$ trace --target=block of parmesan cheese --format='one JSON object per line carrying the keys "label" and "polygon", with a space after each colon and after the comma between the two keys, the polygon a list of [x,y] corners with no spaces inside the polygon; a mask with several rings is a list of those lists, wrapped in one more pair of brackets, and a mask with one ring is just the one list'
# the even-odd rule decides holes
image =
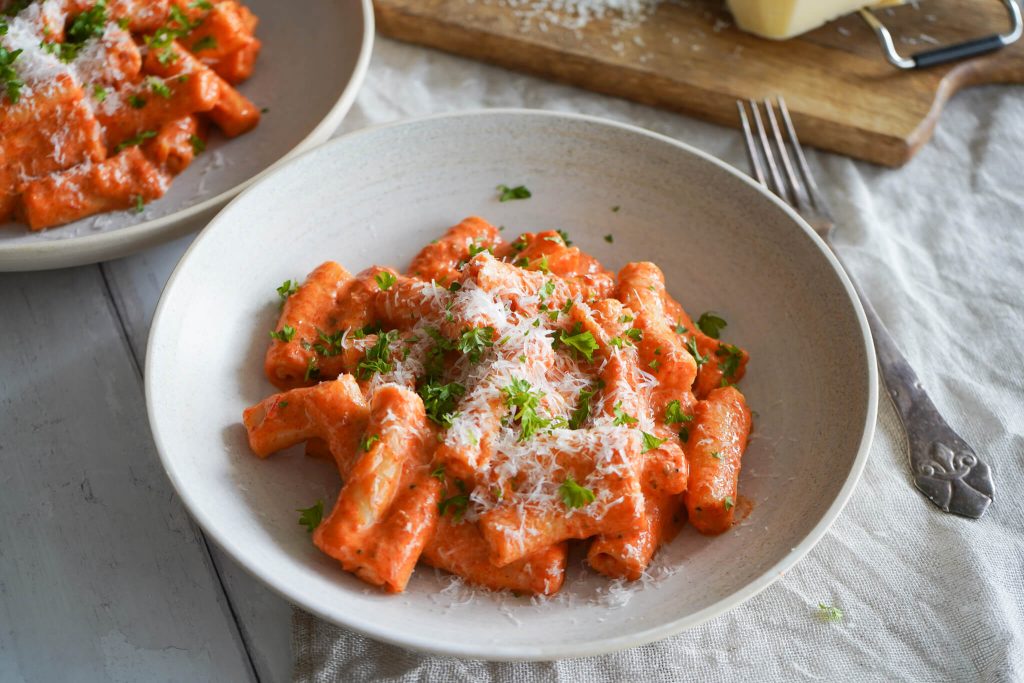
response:
{"label": "block of parmesan cheese", "polygon": [[766,38],[780,40],[787,39],[814,29],[831,20],[870,5],[886,5],[901,4],[897,0],[728,0],[728,5],[739,27],[744,30]]}

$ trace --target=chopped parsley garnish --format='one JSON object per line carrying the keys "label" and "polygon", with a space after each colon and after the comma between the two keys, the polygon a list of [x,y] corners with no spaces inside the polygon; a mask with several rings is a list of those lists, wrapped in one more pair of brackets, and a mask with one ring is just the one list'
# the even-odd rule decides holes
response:
{"label": "chopped parsley garnish", "polygon": [[77,15],[72,22],[66,33],[66,42],[80,44],[93,37],[97,37],[103,34],[108,19],[106,9],[106,0],[99,0],[93,7]]}
{"label": "chopped parsley garnish", "polygon": [[718,364],[719,369],[723,375],[723,379],[733,379],[738,369],[743,356],[742,352],[738,347],[728,344],[720,344],[715,353],[716,356],[722,359]]}
{"label": "chopped parsley garnish", "polygon": [[319,378],[320,374],[320,371],[317,364],[317,360],[315,356],[310,356],[308,360],[304,376],[304,381],[308,381]]}
{"label": "chopped parsley garnish", "polygon": [[[18,77],[18,73],[13,66],[14,63],[22,53],[21,49],[10,51],[0,44],[0,87],[2,87],[2,92],[12,104],[16,104],[20,99],[20,92],[25,83]],[[6,22],[2,26],[6,29]]]}
{"label": "chopped parsley garnish", "polygon": [[189,5],[190,8],[196,9],[200,9],[208,11],[213,9],[213,5],[207,0],[193,0]]}
{"label": "chopped parsley garnish", "polygon": [[630,328],[625,330],[624,334],[632,339],[632,340],[637,342],[642,341],[643,337],[643,331],[637,328]]}
{"label": "chopped parsley garnish", "polygon": [[625,323],[632,322],[636,319],[634,317],[628,314],[624,314],[620,316],[619,321],[621,323]]}
{"label": "chopped parsley garnish", "polygon": [[615,404],[613,409],[614,411],[614,419],[613,424],[617,426],[622,426],[634,424],[638,423],[638,419],[628,414],[623,410],[621,401]]}
{"label": "chopped parsley garnish", "polygon": [[493,339],[495,332],[494,328],[488,326],[480,328],[468,328],[463,330],[455,347],[467,356],[471,363],[479,363],[481,359],[485,349],[493,346]]}
{"label": "chopped parsley garnish", "polygon": [[570,415],[568,422],[568,427],[573,430],[580,429],[584,422],[588,419],[590,412],[590,401],[596,393],[596,389],[590,388],[585,388],[580,390],[578,400],[576,406]]}
{"label": "chopped parsley garnish", "polygon": [[521,429],[519,440],[524,441],[541,429],[545,428],[550,424],[550,420],[542,418],[536,412],[544,393],[534,389],[530,383],[520,378],[513,378],[508,386],[501,388],[505,398],[506,407],[513,411],[507,419],[511,421],[518,421]]}
{"label": "chopped parsley garnish", "polygon": [[823,618],[827,621],[835,622],[841,620],[843,617],[843,612],[837,607],[825,605],[824,603],[819,603],[818,607]]}
{"label": "chopped parsley garnish", "polygon": [[286,343],[291,341],[296,332],[294,326],[284,325],[281,330],[269,332],[272,339]]}
{"label": "chopped parsley garnish", "polygon": [[674,325],[674,330],[676,334],[682,335],[688,333],[689,330],[678,321],[677,321],[675,327]]}
{"label": "chopped parsley garnish", "polygon": [[357,366],[357,376],[363,380],[368,380],[376,373],[384,374],[391,371],[393,366],[390,362],[390,345],[398,336],[398,330],[380,333],[373,347],[367,350],[365,357]]}
{"label": "chopped parsley garnish", "polygon": [[723,458],[723,454],[719,451],[718,451],[711,453],[711,457],[717,460],[721,460]]}
{"label": "chopped parsley garnish", "polygon": [[323,356],[335,356],[339,354],[343,351],[343,341],[345,334],[344,330],[329,334],[317,328],[317,334],[320,342],[313,345],[314,349]]}
{"label": "chopped parsley garnish", "polygon": [[145,107],[147,100],[139,95],[137,94],[131,94],[128,98],[128,102],[131,107],[138,109]]}
{"label": "chopped parsley garnish", "polygon": [[621,207],[622,206],[616,205],[611,208],[611,211],[616,213],[620,211]]}
{"label": "chopped parsley garnish", "polygon": [[140,132],[136,135],[120,143],[116,147],[116,151],[119,152],[129,147],[140,145],[147,140],[156,137],[157,133],[151,130],[145,130]]}
{"label": "chopped parsley garnish", "polygon": [[445,384],[435,381],[429,381],[421,386],[418,392],[423,401],[427,416],[436,423],[447,428],[451,426],[456,414],[454,410],[458,399],[463,396],[466,390],[464,386],[456,382]]}
{"label": "chopped parsley garnish", "polygon": [[443,464],[436,467],[430,474],[431,477],[439,480],[440,481],[444,482],[445,478],[445,468]]}
{"label": "chopped parsley garnish", "polygon": [[152,76],[146,77],[146,82],[154,93],[165,99],[171,98],[172,94],[171,90],[162,79]]}
{"label": "chopped parsley garnish", "polygon": [[108,92],[107,88],[99,84],[94,84],[92,89],[92,93],[93,97],[96,101],[100,103],[104,102],[107,96]]}
{"label": "chopped parsley garnish", "polygon": [[134,205],[134,213],[143,213],[145,204],[144,198],[141,194],[135,196]]}
{"label": "chopped parsley garnish", "polygon": [[368,434],[361,440],[360,445],[361,449],[365,452],[369,452],[373,446],[374,443],[380,441],[380,436],[377,434]]}
{"label": "chopped parsley garnish", "polygon": [[600,348],[591,332],[587,331],[581,331],[582,327],[581,323],[577,322],[569,333],[560,330],[556,332],[553,338],[552,346],[556,349],[562,346],[567,347],[572,355],[581,354],[589,361],[593,359],[593,352]]}
{"label": "chopped parsley garnish", "polygon": [[697,347],[695,337],[691,337],[686,344],[686,348],[695,360],[698,368],[708,361],[708,356],[701,355]]}
{"label": "chopped parsley garnish", "polygon": [[655,359],[648,363],[648,368],[649,366],[652,370],[656,371],[660,368],[661,364],[659,360]]}
{"label": "chopped parsley garnish", "polygon": [[572,246],[573,242],[569,237],[568,232],[562,229],[558,229],[556,232],[558,233],[566,247]]}
{"label": "chopped parsley garnish", "polygon": [[572,475],[568,475],[566,479],[559,487],[558,492],[564,504],[568,507],[574,509],[583,507],[595,501],[596,497],[593,491],[578,484],[575,480]]}
{"label": "chopped parsley garnish", "polygon": [[620,337],[613,337],[608,340],[609,345],[616,348],[622,348],[625,346],[632,346],[632,342],[629,341]]}
{"label": "chopped parsley garnish", "polygon": [[726,496],[724,500],[724,507],[726,511],[731,510],[735,505],[732,497]]}
{"label": "chopped parsley garnish", "polygon": [[376,274],[374,278],[380,290],[385,291],[395,284],[397,277],[392,273],[388,271],[383,271],[377,274]]}
{"label": "chopped parsley garnish", "polygon": [[528,199],[532,196],[531,192],[523,185],[512,187],[503,184],[496,187],[499,193],[499,201],[504,202],[512,200]]}
{"label": "chopped parsley garnish", "polygon": [[685,427],[681,428],[678,434],[680,439],[683,443],[687,443],[689,439],[689,429]]}
{"label": "chopped parsley garnish", "polygon": [[[461,480],[455,480],[460,493],[449,497],[444,497],[438,502],[439,510],[439,514],[443,517],[450,509],[456,521],[460,521],[465,513],[469,503],[469,497],[464,484]],[[442,496],[446,496],[447,490],[442,493]]]}
{"label": "chopped parsley garnish", "polygon": [[194,134],[189,136],[189,141],[193,149],[194,154],[198,154],[202,152],[206,149],[206,142],[201,138]]}
{"label": "chopped parsley garnish", "polygon": [[556,288],[555,282],[552,280],[547,280],[543,286],[538,294],[540,301],[544,301],[551,296],[554,292]]}
{"label": "chopped parsley garnish", "polygon": [[298,289],[298,281],[289,280],[284,281],[276,290],[283,303],[288,298],[296,293]]}
{"label": "chopped parsley garnish", "polygon": [[313,506],[303,509],[295,509],[300,513],[298,524],[306,527],[307,532],[311,533],[318,527],[322,520],[324,511],[324,501],[318,500]]}
{"label": "chopped parsley garnish", "polygon": [[713,312],[707,311],[700,316],[697,322],[697,326],[703,333],[712,338],[718,339],[720,334],[721,329],[727,327],[727,322],[722,318]]}
{"label": "chopped parsley garnish", "polygon": [[608,234],[604,236],[604,240],[608,243],[614,243],[614,237],[612,234]]}
{"label": "chopped parsley garnish", "polygon": [[210,35],[204,37],[195,43],[192,47],[192,52],[197,52],[205,50],[213,50],[217,48],[218,44],[214,36]]}
{"label": "chopped parsley garnish", "polygon": [[682,413],[680,401],[676,400],[672,400],[666,407],[665,420],[666,424],[673,424],[693,421],[693,416]]}
{"label": "chopped parsley garnish", "polygon": [[643,444],[642,452],[645,453],[658,448],[667,441],[667,439],[659,438],[646,432],[641,432]]}

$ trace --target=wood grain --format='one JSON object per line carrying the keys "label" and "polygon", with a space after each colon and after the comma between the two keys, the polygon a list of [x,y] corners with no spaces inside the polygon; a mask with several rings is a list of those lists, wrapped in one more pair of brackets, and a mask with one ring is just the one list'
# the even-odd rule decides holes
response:
{"label": "wood grain", "polygon": [[[696,0],[661,4],[656,13],[634,28],[617,29],[612,19],[596,20],[575,31],[535,19],[527,23],[512,9],[489,0],[374,0],[378,27],[385,35],[651,105],[675,110],[728,126],[738,126],[735,100],[784,95],[804,143],[888,166],[902,166],[930,138],[945,102],[962,87],[986,83],[1024,81],[1024,41],[988,56],[924,71],[902,72],[886,62],[874,35],[858,16],[849,16],[789,42],[772,42],[736,30],[722,0]],[[916,8],[911,6],[880,12],[904,54],[1008,29],[1005,7],[996,0],[930,0]]]}
{"label": "wood grain", "polygon": [[250,662],[201,536],[172,491],[156,455],[148,429],[141,382],[98,267],[0,275],[0,315],[6,334],[0,358],[0,518],[0,679],[36,681],[186,680],[193,681],[242,681],[254,679]]}
{"label": "wood grain", "polygon": [[[292,667],[291,642],[291,606],[282,598],[246,572],[216,545],[210,545],[210,554],[235,616],[241,636],[260,681],[265,683],[290,680]],[[174,267],[196,235],[189,235],[146,251],[101,265],[120,320],[124,327],[129,345],[139,367],[144,367],[145,351],[153,315],[163,288]]]}

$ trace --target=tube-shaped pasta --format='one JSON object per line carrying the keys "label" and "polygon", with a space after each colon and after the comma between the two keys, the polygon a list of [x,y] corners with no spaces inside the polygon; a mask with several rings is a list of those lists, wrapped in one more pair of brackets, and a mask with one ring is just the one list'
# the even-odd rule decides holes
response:
{"label": "tube-shaped pasta", "polygon": [[228,83],[236,85],[248,79],[254,70],[255,63],[263,44],[257,39],[253,38],[250,43],[243,47],[211,64],[211,68]]}
{"label": "tube-shaped pasta", "polygon": [[98,39],[87,44],[82,56],[76,61],[78,73],[82,82],[103,86],[118,86],[124,83],[137,81],[140,73],[142,61],[141,53],[130,32],[121,28],[115,24],[110,24]]}
{"label": "tube-shaped pasta", "polygon": [[512,243],[512,258],[514,263],[521,264],[526,268],[546,270],[560,277],[567,283],[572,297],[585,301],[605,298],[611,295],[614,289],[614,275],[608,271],[594,258],[584,253],[577,247],[567,246],[562,236],[556,231],[546,231],[538,234],[524,233],[519,239]]}
{"label": "tube-shaped pasta", "polygon": [[682,523],[682,500],[680,496],[647,489],[644,494],[645,512],[642,528],[600,536],[594,539],[588,550],[587,561],[593,569],[606,576],[634,581],[639,579],[650,562],[659,546],[670,541],[674,537]]}
{"label": "tube-shaped pasta", "polygon": [[[128,29],[133,32],[146,33],[157,30],[168,20],[171,3],[167,0],[109,0],[107,6],[110,17],[116,20],[127,22]],[[79,6],[78,12],[87,9],[96,3],[91,0],[74,0]]]}
{"label": "tube-shaped pasta", "polygon": [[489,561],[490,549],[476,524],[469,522],[456,522],[447,514],[439,519],[434,533],[424,549],[421,558],[428,565],[459,575],[473,584],[494,590],[507,590],[544,595],[554,595],[563,585],[567,557],[567,543],[559,543],[539,550],[535,553],[502,567],[496,567]]}
{"label": "tube-shaped pasta", "polygon": [[32,178],[63,170],[81,163],[101,161],[107,156],[99,126],[88,105],[79,98],[56,106],[40,120],[10,132],[0,143],[0,167],[9,170],[12,181],[16,178]]}
{"label": "tube-shaped pasta", "polygon": [[686,330],[681,336],[681,340],[688,345],[692,340],[701,358],[694,387],[694,394],[699,399],[705,398],[713,389],[721,386],[725,383],[734,384],[742,380],[749,357],[746,351],[734,345],[726,344],[703,333],[678,302],[666,293],[664,298],[665,312],[672,324],[677,325]]}
{"label": "tube-shaped pasta", "polygon": [[412,259],[407,272],[410,276],[446,286],[460,277],[459,266],[473,255],[471,251],[496,247],[501,241],[498,229],[484,219],[474,216],[465,219],[448,230],[444,236],[425,247]]}
{"label": "tube-shaped pasta", "polygon": [[83,97],[83,91],[76,83],[73,77],[67,74],[59,74],[44,88],[34,88],[31,92],[22,96],[17,103],[4,102],[3,115],[0,119],[0,140],[4,140],[11,132],[44,119],[60,105],[73,101],[80,101]]}
{"label": "tube-shaped pasta", "polygon": [[21,212],[32,230],[39,230],[79,219],[99,212],[131,208],[138,203],[160,198],[166,190],[168,179],[142,153],[137,147],[130,147],[112,157],[94,165],[82,165],[32,181],[25,186],[21,201]]}
{"label": "tube-shaped pasta", "polygon": [[122,100],[121,106],[110,109],[104,108],[97,110],[97,117],[106,130],[108,146],[117,146],[144,131],[157,131],[164,123],[198,112],[210,111],[217,103],[219,93],[218,78],[212,71],[207,70],[189,74],[184,74],[167,79],[155,89],[153,84],[144,82],[130,91],[117,94]]}
{"label": "tube-shaped pasta", "polygon": [[176,175],[184,170],[192,161],[196,151],[193,142],[198,137],[199,127],[199,121],[193,114],[169,122],[164,125],[153,139],[145,144],[144,150],[148,157],[172,175]]}
{"label": "tube-shaped pasta", "polygon": [[357,450],[357,446],[369,420],[369,409],[357,384],[351,375],[343,375],[338,379],[311,387],[294,389],[272,396],[245,410],[243,416],[251,450],[261,458],[304,441],[318,441],[313,451],[322,455],[325,449],[334,459],[343,477],[347,474]]}
{"label": "tube-shaped pasta", "polygon": [[364,580],[394,593],[404,590],[422,550],[433,533],[437,521],[441,482],[430,476],[428,442],[432,435],[421,400],[414,392],[392,385],[385,385],[376,391],[371,402],[370,420],[363,443],[365,452],[353,466],[330,515],[314,530],[313,541],[322,551],[340,561],[344,568],[355,573]]}
{"label": "tube-shaped pasta", "polygon": [[641,334],[638,344],[640,366],[658,379],[658,384],[652,392],[651,399],[653,409],[656,415],[663,415],[667,405],[675,399],[688,409],[693,401],[690,391],[697,374],[697,365],[694,358],[686,349],[683,339],[670,324],[665,312],[665,286],[663,273],[655,264],[648,262],[634,262],[626,265],[619,273],[618,298],[637,314],[633,325]]}
{"label": "tube-shaped pasta", "polygon": [[[570,287],[559,277],[535,271],[529,271],[498,260],[488,252],[481,252],[472,258],[465,267],[463,282],[475,282],[480,289],[498,296],[501,300],[510,304],[513,311],[522,316],[537,315],[541,303],[549,310],[556,310],[562,307],[572,294]],[[551,292],[544,291],[544,287],[550,283]],[[466,321],[472,324],[478,324],[483,321]]]}
{"label": "tube-shaped pasta", "polygon": [[[560,493],[548,498],[535,500],[528,498],[518,489],[504,494],[499,505],[481,514],[479,523],[482,534],[490,546],[492,563],[500,567],[516,561],[558,542],[639,528],[643,524],[644,502],[637,470],[642,451],[639,431],[631,430],[612,443],[607,442],[613,435],[598,439],[579,431],[571,431],[549,450],[553,451],[552,482],[568,482],[569,478],[581,485],[587,485],[595,499],[576,507],[570,507]],[[543,442],[553,437],[534,435],[534,443],[538,453],[547,450]]]}
{"label": "tube-shaped pasta", "polygon": [[734,386],[713,389],[706,399],[698,403],[686,450],[690,466],[689,482],[685,497],[690,522],[703,534],[717,534],[728,530],[732,525],[737,497],[737,488],[743,454],[751,427],[751,415],[743,396]]}
{"label": "tube-shaped pasta", "polygon": [[225,0],[216,4],[203,16],[202,20],[183,40],[185,47],[203,60],[216,61],[246,46],[252,39],[240,6],[231,0]]}
{"label": "tube-shaped pasta", "polygon": [[[335,339],[342,331],[361,328],[370,322],[372,314],[372,301],[364,306],[361,312],[350,303],[355,281],[350,273],[337,263],[328,261],[314,269],[295,293],[286,299],[276,330],[283,336],[272,341],[265,356],[264,369],[267,378],[278,388],[289,388],[311,384],[321,378],[329,379],[354,369],[362,352],[351,345],[325,343],[322,335]],[[346,313],[339,313],[339,304],[346,301]],[[284,331],[289,329],[293,330],[290,339]],[[317,344],[324,352],[319,354]]]}

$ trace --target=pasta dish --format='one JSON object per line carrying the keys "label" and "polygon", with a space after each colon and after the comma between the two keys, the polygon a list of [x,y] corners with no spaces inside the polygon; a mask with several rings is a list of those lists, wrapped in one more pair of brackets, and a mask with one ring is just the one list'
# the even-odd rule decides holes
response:
{"label": "pasta dish", "polygon": [[265,358],[264,374],[280,391],[243,412],[251,450],[260,458],[303,442],[308,455],[333,460],[344,484],[328,514],[321,503],[299,512],[317,547],[362,579],[392,593],[404,590],[419,560],[487,588],[550,595],[562,587],[569,541],[586,542],[589,567],[612,578],[640,579],[659,546],[671,540],[686,520],[705,535],[726,532],[734,523],[740,462],[751,427],[751,414],[736,384],[744,375],[748,353],[719,339],[725,320],[709,311],[694,322],[666,291],[663,273],[651,262],[629,263],[615,275],[572,244],[563,231],[525,233],[509,243],[485,220],[471,216],[422,249],[404,274],[377,265],[355,276],[333,261],[318,266],[302,283],[287,281],[278,290],[284,303]]}
{"label": "pasta dish", "polygon": [[245,6],[233,0],[0,0],[0,222],[16,217],[37,231],[103,212],[130,209],[143,212],[145,204],[164,195],[171,183],[205,147],[210,122],[229,138],[243,134],[259,124],[261,111],[233,87],[249,77],[262,44],[253,35],[258,19]]}

